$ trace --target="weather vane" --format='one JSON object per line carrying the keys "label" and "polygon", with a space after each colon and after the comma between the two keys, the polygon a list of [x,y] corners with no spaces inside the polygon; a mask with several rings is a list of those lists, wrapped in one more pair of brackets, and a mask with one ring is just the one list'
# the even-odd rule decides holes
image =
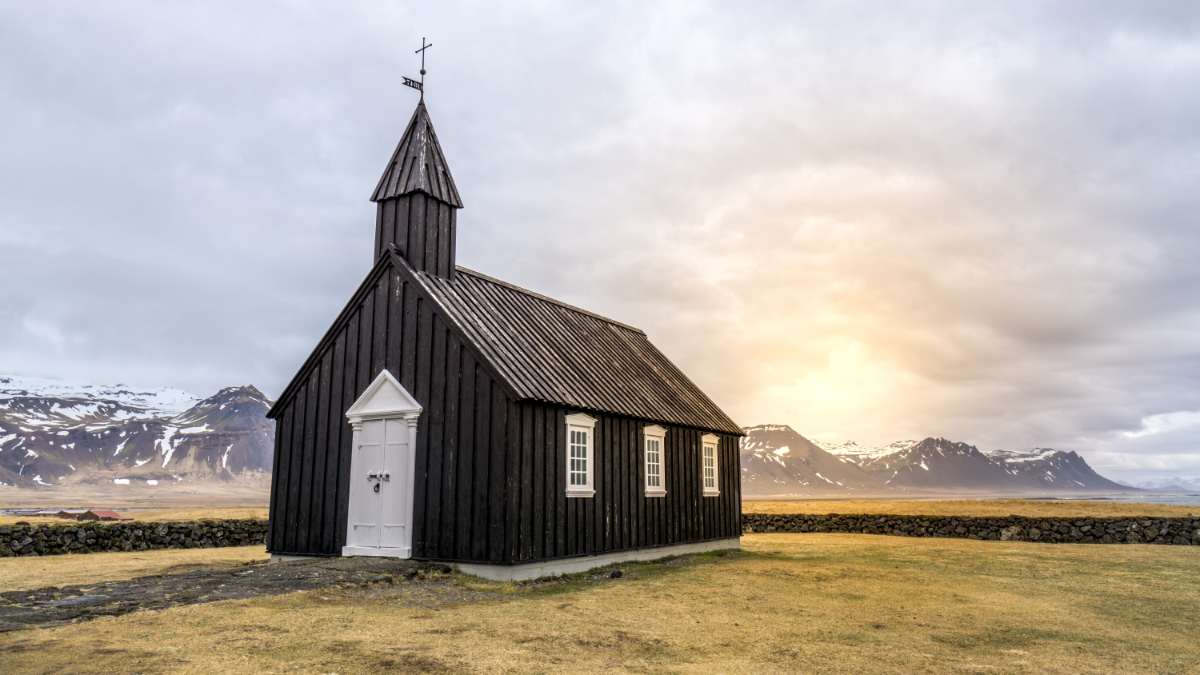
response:
{"label": "weather vane", "polygon": [[421,100],[423,100],[423,80],[426,73],[425,64],[425,51],[429,48],[433,46],[432,43],[426,43],[426,38],[422,37],[422,47],[415,51],[414,53],[420,54],[421,58],[420,80],[414,80],[408,77],[403,77],[403,85],[416,89],[421,93]]}

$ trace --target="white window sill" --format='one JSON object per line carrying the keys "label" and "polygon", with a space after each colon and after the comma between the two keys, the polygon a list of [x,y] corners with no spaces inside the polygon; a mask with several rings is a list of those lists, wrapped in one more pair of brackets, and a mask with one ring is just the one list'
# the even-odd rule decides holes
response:
{"label": "white window sill", "polygon": [[706,489],[702,492],[704,497],[716,497],[720,496],[720,490],[715,490]]}
{"label": "white window sill", "polygon": [[665,497],[667,493],[665,489],[657,488],[647,488],[645,491],[645,497],[652,498],[661,497]]}
{"label": "white window sill", "polygon": [[569,489],[566,493],[566,498],[590,498],[594,496],[596,490],[590,489]]}

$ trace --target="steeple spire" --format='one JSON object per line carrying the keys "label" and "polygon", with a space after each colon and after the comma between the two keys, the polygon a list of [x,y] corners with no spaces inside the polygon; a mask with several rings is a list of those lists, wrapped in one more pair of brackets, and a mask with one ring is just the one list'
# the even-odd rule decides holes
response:
{"label": "steeple spire", "polygon": [[377,222],[375,248],[375,260],[394,245],[404,252],[404,256],[415,269],[447,278],[453,277],[455,264],[456,213],[462,206],[461,200],[423,99],[418,104],[370,199],[377,204]]}
{"label": "steeple spire", "polygon": [[444,155],[437,138],[425,104],[422,100],[417,106],[404,134],[384,172],[370,201],[377,202],[415,192],[423,192],[456,208],[461,208],[462,204]]}

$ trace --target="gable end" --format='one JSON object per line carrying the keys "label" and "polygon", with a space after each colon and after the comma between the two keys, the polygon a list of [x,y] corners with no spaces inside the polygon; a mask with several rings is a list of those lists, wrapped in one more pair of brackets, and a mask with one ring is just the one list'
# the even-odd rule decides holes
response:
{"label": "gable end", "polygon": [[511,398],[519,398],[509,381],[490,363],[486,354],[481,350],[446,309],[437,297],[431,294],[411,267],[404,259],[400,251],[393,246],[379,259],[289,383],[265,415],[270,419],[276,419],[304,384],[306,378],[320,361],[322,355],[333,343],[349,321],[373,292],[389,270],[396,272],[421,292],[421,297],[432,304],[455,336],[460,339],[475,352],[478,363],[494,379],[503,386]]}

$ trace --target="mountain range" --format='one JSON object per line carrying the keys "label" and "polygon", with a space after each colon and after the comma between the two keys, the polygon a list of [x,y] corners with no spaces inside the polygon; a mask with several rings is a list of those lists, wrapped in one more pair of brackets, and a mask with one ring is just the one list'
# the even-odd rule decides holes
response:
{"label": "mountain range", "polygon": [[[258,480],[270,476],[274,427],[264,416],[271,403],[255,386],[227,387],[204,399],[175,389],[71,384],[60,381],[18,376],[0,376],[0,486],[142,485],[153,486],[168,482]],[[1076,452],[1047,449],[984,452],[971,445],[939,438],[896,442],[879,448],[848,442],[819,446],[784,424],[746,427],[741,447],[742,492],[748,496],[828,495],[971,492],[1004,493],[1114,491],[1130,489],[1098,475]]]}
{"label": "mountain range", "polygon": [[1162,478],[1154,480],[1147,480],[1136,483],[1136,487],[1157,492],[1175,492],[1195,494],[1200,494],[1200,476],[1176,476],[1169,478]]}
{"label": "mountain range", "polygon": [[767,496],[920,493],[1008,493],[1125,491],[1132,489],[1097,474],[1077,452],[1038,448],[1030,451],[1003,450],[984,452],[969,444],[938,438],[894,442],[881,448],[865,447],[849,441],[821,447],[786,425],[762,425],[745,428],[741,446],[742,487],[744,496]]}
{"label": "mountain range", "polygon": [[31,377],[0,376],[0,484],[28,487],[96,483],[156,485],[164,481],[228,480],[269,475],[273,454],[273,425],[264,416],[271,402],[254,386],[227,387],[204,399],[171,388],[146,389],[123,386],[79,385]]}

